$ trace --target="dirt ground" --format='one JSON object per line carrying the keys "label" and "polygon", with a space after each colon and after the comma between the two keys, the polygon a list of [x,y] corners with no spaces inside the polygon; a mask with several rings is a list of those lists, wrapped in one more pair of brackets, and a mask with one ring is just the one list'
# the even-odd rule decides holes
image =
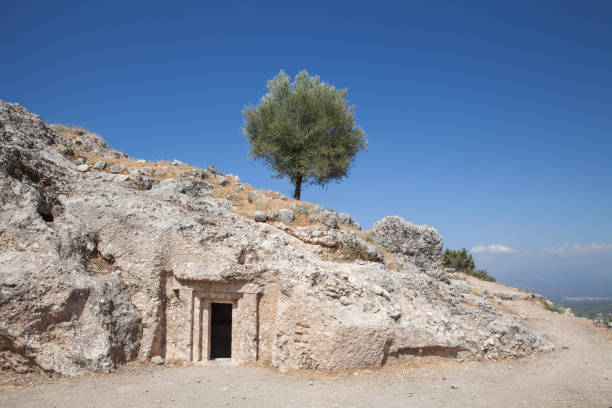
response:
{"label": "dirt ground", "polygon": [[[475,363],[436,358],[423,358],[398,366],[338,373],[297,372],[286,374],[260,367],[234,367],[227,363],[209,363],[205,365],[182,367],[161,367],[140,363],[127,364],[114,373],[77,378],[61,378],[19,377],[5,373],[0,376],[0,407],[146,407],[165,406],[188,407],[384,407],[612,407],[612,331],[597,327],[589,320],[546,311],[538,302],[522,300],[505,300],[495,306],[510,309],[522,316],[524,324],[536,332],[548,334],[558,349],[552,353],[536,355],[519,360]],[[517,291],[500,285],[470,281],[478,290],[513,293]]]}

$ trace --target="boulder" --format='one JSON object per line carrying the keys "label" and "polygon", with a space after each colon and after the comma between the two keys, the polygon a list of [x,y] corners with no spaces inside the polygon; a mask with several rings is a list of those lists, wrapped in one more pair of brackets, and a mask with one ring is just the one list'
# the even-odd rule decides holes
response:
{"label": "boulder", "polygon": [[193,168],[191,171],[191,175],[195,177],[205,178],[208,176],[208,172],[207,172],[203,169],[197,168]]}
{"label": "boulder", "polygon": [[294,219],[294,215],[293,210],[289,209],[281,209],[279,212],[279,220],[284,223],[289,223],[293,221]]}
{"label": "boulder", "polygon": [[159,365],[163,365],[165,362],[164,358],[158,355],[153,357],[152,357],[150,361],[154,364]]}
{"label": "boulder", "polygon": [[338,227],[339,217],[338,213],[334,211],[326,211],[322,213],[321,218],[322,223],[328,227],[334,229]]}
{"label": "boulder", "polygon": [[220,176],[217,182],[219,186],[224,186],[229,184],[229,182],[224,176]]}
{"label": "boulder", "polygon": [[79,165],[85,164],[86,162],[85,158],[81,157],[78,157],[76,160],[76,164]]}
{"label": "boulder", "polygon": [[94,169],[100,171],[104,170],[106,166],[106,162],[104,161],[98,161],[91,167]]}
{"label": "boulder", "polygon": [[77,166],[77,170],[81,172],[86,172],[90,171],[90,166],[87,164],[81,164]]}
{"label": "boulder", "polygon": [[227,174],[226,177],[233,182],[233,183],[238,184],[240,183],[240,179],[239,176],[232,174]]}
{"label": "boulder", "polygon": [[318,204],[314,204],[316,205],[313,205],[312,210],[313,212],[319,214],[317,213],[321,213],[326,210],[325,209],[324,207]]}
{"label": "boulder", "polygon": [[434,269],[438,269],[442,267],[442,238],[434,227],[423,225],[417,225],[407,221],[398,216],[388,216],[375,223],[370,230],[370,236],[373,241],[380,245],[386,250],[392,253],[400,255],[407,261],[420,268]]}
{"label": "boulder", "polygon": [[123,172],[125,170],[125,166],[118,164],[116,165],[112,165],[110,168],[111,173],[113,173],[115,174]]}
{"label": "boulder", "polygon": [[340,223],[347,226],[352,226],[354,223],[353,219],[351,218],[350,214],[346,213],[338,213],[338,218]]}
{"label": "boulder", "polygon": [[266,217],[268,221],[274,221],[278,219],[278,213],[272,210],[271,210],[266,213]]}
{"label": "boulder", "polygon": [[266,222],[267,218],[265,213],[262,211],[255,211],[254,214],[254,220],[258,222]]}

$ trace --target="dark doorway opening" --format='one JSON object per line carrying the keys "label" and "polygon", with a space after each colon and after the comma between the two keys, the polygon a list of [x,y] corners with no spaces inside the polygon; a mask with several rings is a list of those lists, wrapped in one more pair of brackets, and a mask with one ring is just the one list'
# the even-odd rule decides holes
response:
{"label": "dark doorway opening", "polygon": [[232,318],[232,304],[220,303],[211,303],[211,335],[210,342],[211,346],[210,355],[210,359],[223,358],[231,358],[231,336]]}

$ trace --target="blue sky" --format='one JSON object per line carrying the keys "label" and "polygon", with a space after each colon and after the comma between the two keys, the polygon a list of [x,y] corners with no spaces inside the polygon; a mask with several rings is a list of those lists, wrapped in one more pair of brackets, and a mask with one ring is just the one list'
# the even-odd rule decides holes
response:
{"label": "blue sky", "polygon": [[349,213],[366,227],[386,215],[400,215],[410,221],[436,226],[449,248],[472,248],[478,263],[501,280],[554,295],[612,296],[612,1],[566,1],[270,2],[241,1],[213,2],[15,2],[1,1],[0,35],[0,99],[20,103],[49,121],[80,125],[100,134],[115,148],[142,159],[177,159],[203,167],[211,163],[255,186],[291,194],[288,183],[271,178],[265,164],[248,159],[249,147],[241,133],[243,106],[257,103],[266,90],[265,83],[283,68],[291,77],[303,68],[338,87],[349,89],[348,98],[356,107],[357,120],[370,141],[369,151],[359,155],[348,179],[324,189],[308,186],[303,192],[303,199]]}

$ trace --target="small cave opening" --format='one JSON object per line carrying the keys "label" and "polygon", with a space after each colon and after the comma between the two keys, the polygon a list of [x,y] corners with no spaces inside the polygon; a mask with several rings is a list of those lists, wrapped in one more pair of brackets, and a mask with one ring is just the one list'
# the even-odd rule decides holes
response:
{"label": "small cave opening", "polygon": [[62,211],[62,206],[58,202],[56,198],[48,195],[41,189],[39,190],[41,197],[37,206],[37,212],[45,222],[50,223],[54,222],[54,211],[57,215],[57,213]]}

